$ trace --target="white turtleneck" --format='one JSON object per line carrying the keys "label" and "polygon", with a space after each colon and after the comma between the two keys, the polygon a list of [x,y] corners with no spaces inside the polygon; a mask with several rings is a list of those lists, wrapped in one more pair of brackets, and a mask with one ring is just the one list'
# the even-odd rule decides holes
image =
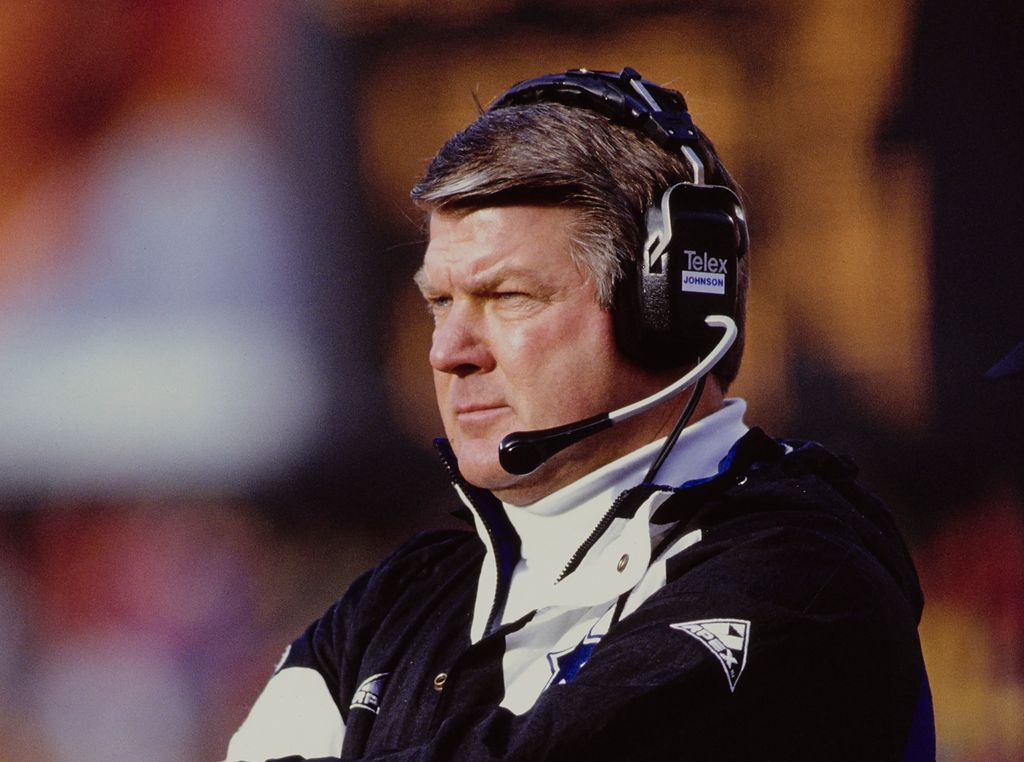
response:
{"label": "white turtleneck", "polygon": [[[508,623],[548,603],[543,599],[571,556],[584,541],[621,492],[640,483],[665,440],[660,438],[600,468],[565,487],[527,506],[502,505],[521,542],[521,559],[514,570],[502,621]],[[742,399],[729,399],[721,409],[685,428],[660,469],[655,481],[659,485],[679,486],[687,482],[714,476],[719,473],[719,465],[733,446],[749,429],[743,421],[746,405]],[[652,525],[652,536],[665,529]]]}

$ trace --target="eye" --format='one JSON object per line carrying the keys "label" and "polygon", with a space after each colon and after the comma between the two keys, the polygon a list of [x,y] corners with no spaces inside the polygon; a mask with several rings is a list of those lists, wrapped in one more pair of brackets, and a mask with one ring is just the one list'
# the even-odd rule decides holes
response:
{"label": "eye", "polygon": [[527,292],[514,290],[506,290],[493,293],[493,298],[504,304],[515,305],[522,303],[527,303],[533,299],[533,295]]}
{"label": "eye", "polygon": [[451,303],[451,297],[446,295],[434,296],[426,297],[426,305],[429,313],[436,315],[445,310]]}
{"label": "eye", "polygon": [[490,294],[490,298],[502,312],[511,315],[529,315],[540,309],[547,300],[533,290],[528,291],[512,289],[497,290]]}

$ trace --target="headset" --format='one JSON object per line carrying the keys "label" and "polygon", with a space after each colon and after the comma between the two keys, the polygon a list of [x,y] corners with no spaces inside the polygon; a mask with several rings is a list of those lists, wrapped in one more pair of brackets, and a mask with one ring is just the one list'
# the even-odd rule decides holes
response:
{"label": "headset", "polygon": [[623,354],[649,369],[678,367],[706,356],[721,334],[704,323],[707,315],[724,315],[735,319],[737,311],[737,269],[749,246],[745,211],[738,197],[726,186],[705,184],[705,167],[697,152],[700,138],[681,93],[644,81],[639,73],[628,66],[619,73],[578,69],[523,81],[511,87],[487,109],[493,111],[516,105],[551,102],[598,112],[610,120],[646,135],[669,153],[682,154],[692,170],[692,182],[677,183],[664,191],[659,202],[645,212],[646,242],[616,286],[613,308],[616,341]]}
{"label": "headset", "polygon": [[499,445],[499,459],[504,469],[515,474],[527,474],[565,447],[672,398],[695,383],[699,384],[677,425],[644,481],[650,481],[696,406],[705,376],[726,353],[736,338],[738,264],[749,248],[745,209],[731,188],[705,184],[705,166],[698,153],[701,136],[680,93],[648,82],[629,66],[619,73],[579,69],[523,81],[511,87],[488,108],[489,112],[513,106],[549,102],[593,111],[649,137],[669,153],[681,154],[691,169],[692,180],[670,186],[644,215],[646,241],[616,286],[612,311],[616,342],[622,354],[645,367],[662,369],[695,364],[681,379],[653,395],[623,408],[550,429],[508,434]]}

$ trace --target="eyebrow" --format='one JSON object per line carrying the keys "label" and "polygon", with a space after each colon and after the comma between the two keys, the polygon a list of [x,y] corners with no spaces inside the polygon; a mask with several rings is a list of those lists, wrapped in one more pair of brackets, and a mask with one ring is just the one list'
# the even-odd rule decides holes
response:
{"label": "eyebrow", "polygon": [[[469,292],[485,292],[493,290],[500,284],[514,278],[523,278],[532,283],[538,283],[538,278],[531,271],[520,268],[499,266],[494,271],[480,275],[469,277]],[[422,293],[427,294],[437,291],[430,282],[425,270],[425,266],[421,266],[412,277]]]}

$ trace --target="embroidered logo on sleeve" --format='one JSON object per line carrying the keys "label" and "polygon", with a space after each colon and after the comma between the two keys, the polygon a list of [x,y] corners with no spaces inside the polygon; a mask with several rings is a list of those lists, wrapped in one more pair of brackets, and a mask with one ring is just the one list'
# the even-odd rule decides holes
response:
{"label": "embroidered logo on sleeve", "polygon": [[751,624],[748,620],[730,619],[712,619],[670,624],[672,628],[685,632],[702,644],[719,660],[726,674],[731,692],[733,692],[746,663]]}
{"label": "embroidered logo on sleeve", "polygon": [[384,687],[384,682],[389,673],[379,673],[370,676],[363,681],[354,693],[350,709],[362,708],[378,714]]}

